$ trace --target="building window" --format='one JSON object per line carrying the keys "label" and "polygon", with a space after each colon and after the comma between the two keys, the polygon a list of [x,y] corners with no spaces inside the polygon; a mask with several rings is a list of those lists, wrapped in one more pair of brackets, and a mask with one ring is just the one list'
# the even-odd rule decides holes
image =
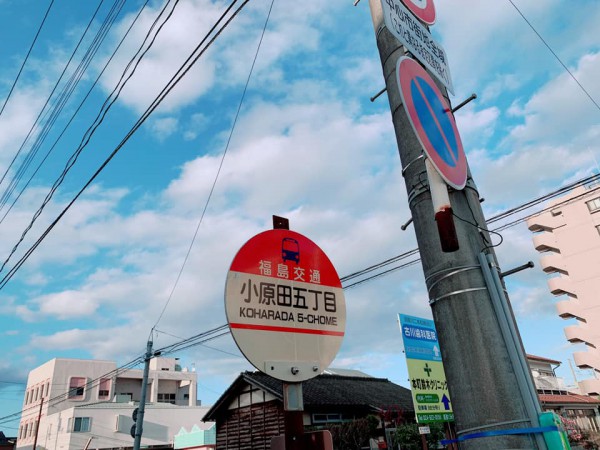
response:
{"label": "building window", "polygon": [[168,403],[175,404],[176,400],[176,394],[158,393],[158,397],[157,399],[158,403]]}
{"label": "building window", "polygon": [[69,427],[72,432],[89,432],[91,429],[91,418],[87,417],[76,417],[71,419],[72,423],[70,427]]}
{"label": "building window", "polygon": [[69,385],[69,393],[68,395],[69,399],[83,399],[84,397],[85,386],[86,382],[86,378],[82,377],[71,377]]}
{"label": "building window", "polygon": [[104,378],[100,380],[99,387],[99,399],[105,399],[109,398],[110,392],[110,384],[111,380]]}
{"label": "building window", "polygon": [[590,212],[594,212],[600,210],[600,197],[596,198],[587,202],[586,203]]}
{"label": "building window", "polygon": [[312,419],[313,419],[313,423],[317,424],[328,423],[338,423],[343,421],[342,416],[341,414],[313,414]]}

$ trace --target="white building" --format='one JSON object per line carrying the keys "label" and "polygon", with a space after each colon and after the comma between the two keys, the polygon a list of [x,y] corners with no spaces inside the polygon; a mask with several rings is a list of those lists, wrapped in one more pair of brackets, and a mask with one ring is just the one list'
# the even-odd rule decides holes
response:
{"label": "white building", "polygon": [[[133,423],[132,414],[141,396],[143,370],[118,370],[115,362],[107,361],[65,359],[56,358],[33,370],[29,373],[17,443],[18,450],[32,449],[35,443],[36,450],[66,450],[87,448],[97,449],[130,447],[134,444],[130,432]],[[207,429],[211,425],[200,422],[207,409],[197,405],[197,373],[180,369],[175,358],[153,358],[150,363],[147,400],[142,446],[171,445],[175,436],[183,426],[189,430],[195,425]]]}

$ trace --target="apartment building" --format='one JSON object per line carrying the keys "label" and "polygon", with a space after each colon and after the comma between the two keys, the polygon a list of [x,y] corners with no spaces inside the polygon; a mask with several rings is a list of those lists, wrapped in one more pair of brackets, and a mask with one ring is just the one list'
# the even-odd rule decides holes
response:
{"label": "apartment building", "polygon": [[[543,270],[549,274],[548,285],[551,293],[562,298],[556,305],[559,316],[566,319],[575,319],[577,323],[566,326],[564,330],[566,338],[570,343],[584,343],[588,350],[574,352],[573,357],[576,365],[583,369],[593,369],[595,374],[600,373],[600,299],[598,295],[600,288],[600,186],[589,187],[579,186],[568,194],[552,202],[547,211],[527,221],[529,229],[534,232],[533,239],[534,248],[541,253],[540,263]],[[578,382],[580,390],[583,394],[600,395],[600,379],[592,378]]]}
{"label": "apartment building", "polygon": [[[118,370],[115,362],[107,361],[56,358],[36,368],[29,373],[17,443],[18,450],[39,449],[68,450],[86,448],[90,449],[131,447],[133,443],[130,430],[133,423],[132,414],[141,397],[143,370]],[[175,358],[153,358],[150,362],[144,432],[142,445],[172,445],[175,436],[182,427],[189,429],[195,426],[206,428],[211,425],[200,422],[207,409],[197,405],[197,372],[182,369]]]}

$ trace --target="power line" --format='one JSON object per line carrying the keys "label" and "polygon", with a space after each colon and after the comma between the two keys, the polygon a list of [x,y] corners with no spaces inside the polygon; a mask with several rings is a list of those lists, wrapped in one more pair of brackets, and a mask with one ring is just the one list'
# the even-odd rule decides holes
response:
{"label": "power line", "polygon": [[[129,63],[121,77],[117,85],[105,101],[93,122],[88,128],[84,134],[77,148],[68,160],[62,172],[53,184],[41,205],[34,214],[29,223],[12,249],[0,268],[1,273],[7,264],[15,253],[53,196],[65,179],[68,173],[74,165],[81,153],[89,143],[93,135],[104,119],[108,111],[117,99],[124,86],[135,71],[141,59],[154,43],[153,39],[146,51],[140,57],[137,61],[129,77],[122,83],[121,82],[133,59]],[[141,49],[147,41],[149,35],[158,19],[157,18],[151,28],[134,58],[138,55]],[[165,23],[170,18],[172,11],[159,28],[157,34]],[[119,87],[120,88],[112,101],[108,102]],[[166,3],[158,18],[160,18],[168,4]]]}
{"label": "power line", "polygon": [[2,209],[6,204],[29,168],[34,159],[79,83],[87,69],[116,20],[124,5],[124,0],[115,0],[109,12],[106,16],[100,28],[96,33],[92,41],[86,50],[80,62],[67,81],[58,95],[58,97],[48,111],[42,110],[42,118],[35,121],[27,137],[20,147],[18,154],[23,149],[29,140],[29,137],[33,135],[32,131],[36,129],[38,122],[43,123],[41,130],[37,135],[27,154],[13,178],[0,199],[0,209]]}
{"label": "power line", "polygon": [[34,131],[38,122],[42,116],[45,109],[46,108],[59,85],[77,51],[94,20],[102,4],[103,0],[99,4],[77,44],[63,70],[59,78],[55,84],[43,107],[40,111],[34,123],[30,129],[25,139],[9,165],[0,179],[0,185],[1,185],[12,166],[20,154],[29,138]]}
{"label": "power line", "polygon": [[[240,113],[254,69],[272,11],[274,0],[272,0],[267,15],[258,44],[249,72],[239,103],[231,128],[222,156],[210,190],[202,212],[181,267],[165,304],[153,328],[156,327],[162,318],[170,302],[181,277],[189,257],[210,202],[223,166]],[[234,5],[234,1],[230,7]]]}
{"label": "power line", "polygon": [[41,23],[38,29],[26,55],[22,63],[17,75],[1,108],[0,109],[0,116],[1,116],[12,94],[15,87],[26,64],[33,49],[41,31],[44,25],[52,7],[54,3],[54,0],[51,0]]}
{"label": "power line", "polygon": [[[75,118],[77,116],[93,90],[120,48],[136,22],[147,5],[150,0],[146,0],[122,37],[119,43],[92,84],[84,97],[61,132],[38,165],[37,167],[19,193],[13,201],[0,220],[1,225],[5,219],[31,182],[40,169],[57,145]],[[0,211],[2,207],[0,204]]]}
{"label": "power line", "polygon": [[[84,134],[79,145],[67,162],[65,167],[51,188],[42,204],[34,214],[28,225],[25,229],[0,268],[1,273],[27,235],[53,196],[56,191],[63,182],[66,176],[77,160],[81,153],[89,143],[93,135],[104,119],[108,111],[118,98],[123,88],[135,72],[141,60],[150,49],[154,43],[157,36],[161,29],[170,18],[179,0],[176,0],[175,5],[160,25],[144,52],[140,52],[146,44],[152,31],[165,11],[170,2],[165,3],[163,8],[151,27],[137,52],[129,62],[122,74],[120,80],[105,101],[93,122],[88,128]],[[49,232],[60,219],[56,219],[46,231]],[[134,61],[136,61],[129,75],[125,78],[127,72]],[[74,199],[59,217],[60,218],[72,204]],[[84,191],[82,189],[76,198]],[[37,242],[41,242],[39,239],[34,245],[37,247]],[[96,172],[95,178],[99,172]],[[105,163],[102,168],[107,164]]]}
{"label": "power line", "polygon": [[579,87],[596,107],[600,112],[600,105],[596,101],[580,82],[546,41],[531,23],[525,16],[512,0],[508,0],[515,9],[525,21],[551,53],[564,69],[577,84]]}
{"label": "power line", "polygon": [[[240,7],[237,8],[232,15],[208,42],[204,48],[201,48],[202,44],[201,42],[168,83],[127,134],[96,171],[56,218],[46,229],[36,241],[25,253],[21,258],[0,281],[0,290],[5,287],[8,282],[61,219],[82,194],[92,183],[125,144],[155,110],[158,106],[177,84],[187,73],[195,63],[215,41],[237,15],[247,4],[250,0],[245,0]],[[29,230],[32,225],[30,222]]]}
{"label": "power line", "polygon": [[[596,174],[579,180],[569,184],[535,199],[496,215],[485,222],[488,224],[493,223],[539,204],[543,202],[561,195],[577,186],[585,185],[596,182],[600,179],[600,174]],[[519,224],[546,211],[553,209],[594,192],[600,190],[600,186],[591,189],[587,189],[584,193],[572,198],[566,199],[560,202],[547,207],[492,230],[487,231],[498,234],[498,232]],[[411,256],[419,254],[419,249],[417,248],[341,278],[341,282],[348,281],[407,258]],[[349,285],[344,286],[344,289],[348,289],[392,272],[409,267],[419,262],[421,258],[418,258],[409,262],[377,274],[371,276]]]}

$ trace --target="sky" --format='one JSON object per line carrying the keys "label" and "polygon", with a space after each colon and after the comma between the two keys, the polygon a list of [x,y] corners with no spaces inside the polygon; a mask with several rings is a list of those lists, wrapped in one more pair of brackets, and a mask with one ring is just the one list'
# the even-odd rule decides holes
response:
{"label": "sky", "polygon": [[[413,228],[400,228],[410,217],[387,97],[370,100],[384,84],[367,0],[354,5],[351,0],[274,2],[258,54],[257,50],[272,0],[251,0],[107,165],[0,291],[0,417],[20,410],[28,371],[55,357],[107,359],[122,365],[143,354],[152,327],[157,348],[225,324],[224,285],[231,261],[240,247],[255,234],[271,228],[272,214],[288,217],[292,228],[320,245],[342,277],[417,247]],[[600,111],[573,78],[600,102],[600,3],[590,0],[577,2],[512,0],[553,51],[554,56],[509,0],[438,2],[433,34],[446,51],[455,88],[454,105],[476,92],[478,98],[455,114],[470,168],[487,218],[599,171]],[[0,188],[0,258],[6,260],[90,128],[156,19],[165,2],[127,0],[109,29],[103,26],[114,2],[56,0],[0,117]],[[63,210],[135,124],[226,8],[228,1],[181,0],[35,222],[0,274],[4,277]],[[356,369],[408,386],[397,313],[431,318],[422,269],[418,263],[345,291],[347,314],[346,335],[333,367]],[[543,271],[537,266],[508,278],[508,289],[526,352],[562,361],[557,373],[569,384],[590,374],[568,368],[572,352],[581,349],[565,341],[563,328],[570,323],[557,317]],[[0,104],[4,104],[50,2],[35,0],[1,0]],[[183,366],[197,370],[201,403],[212,404],[241,371],[252,369],[229,335],[175,354]],[[502,231],[503,243],[495,251],[504,270],[538,259],[525,223]],[[78,66],[99,32],[104,36],[83,72]],[[16,435],[18,421],[0,424],[6,435]],[[141,9],[140,14],[112,59],[113,52]],[[78,72],[78,84],[68,83]],[[71,86],[72,95],[59,95]],[[20,180],[12,191],[11,180]]]}

